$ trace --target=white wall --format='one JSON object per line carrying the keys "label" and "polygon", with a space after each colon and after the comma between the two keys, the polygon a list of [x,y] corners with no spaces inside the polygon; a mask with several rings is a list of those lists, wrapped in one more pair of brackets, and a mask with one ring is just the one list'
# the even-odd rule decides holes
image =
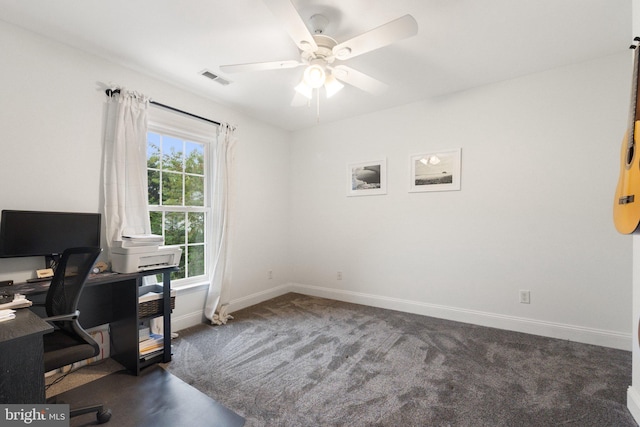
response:
{"label": "white wall", "polygon": [[[158,80],[0,23],[0,51],[4,52],[0,78],[4,82],[0,106],[3,154],[0,158],[0,209],[10,208],[97,211],[100,207],[100,174],[104,96],[100,83],[114,83],[143,92],[159,101],[204,116],[237,124],[239,131],[235,158],[231,261],[231,289],[224,297],[236,309],[290,290],[622,348],[630,349],[631,240],[614,232],[610,207],[617,177],[618,151],[626,124],[630,71],[627,53],[506,82],[290,134]],[[408,193],[408,156],[417,152],[461,147],[463,151],[462,191],[440,193]],[[388,161],[388,195],[372,197],[346,197],[346,164],[383,157]],[[200,287],[178,295],[175,325],[186,325],[198,320],[206,291]],[[40,267],[41,259],[0,259],[0,279],[24,280]],[[531,305],[518,304],[519,289],[531,290]],[[344,280],[336,281],[336,271],[342,271]]]}
{"label": "white wall", "polygon": [[[290,134],[160,81],[0,22],[0,51],[2,55],[0,78],[3,87],[0,97],[0,128],[2,132],[2,154],[0,158],[0,209],[66,210],[95,212],[100,210],[103,120],[105,101],[104,89],[100,85],[113,83],[142,92],[160,102],[215,120],[235,124],[238,129],[238,143],[235,150],[237,195],[234,200],[234,243],[231,255],[231,267],[237,287],[226,298],[240,298],[286,282],[288,278],[288,167]],[[200,319],[206,291],[200,287],[179,293],[174,314],[179,328]],[[0,280],[12,279],[18,282],[34,276],[34,269],[43,267],[43,258],[0,259]],[[268,280],[265,272],[274,269],[274,279]]]}
{"label": "white wall", "polygon": [[[295,133],[292,148],[292,204],[291,247],[294,287],[302,292],[498,327],[630,349],[631,239],[616,233],[612,219],[612,200],[617,179],[619,150],[626,124],[630,75],[629,53],[622,54],[505,82]],[[462,191],[434,193],[408,193],[410,154],[462,147]],[[346,198],[346,164],[387,158],[388,195]],[[519,304],[519,290],[531,290],[531,305]],[[336,280],[336,271],[342,271],[343,280]]]}

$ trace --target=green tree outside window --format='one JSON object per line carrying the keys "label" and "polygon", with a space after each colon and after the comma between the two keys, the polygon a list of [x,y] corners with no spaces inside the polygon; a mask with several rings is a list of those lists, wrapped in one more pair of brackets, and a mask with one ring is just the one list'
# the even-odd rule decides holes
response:
{"label": "green tree outside window", "polygon": [[172,273],[172,280],[203,275],[206,271],[205,224],[206,213],[205,186],[206,181],[205,170],[205,144],[181,139],[177,137],[149,131],[147,135],[147,156],[148,200],[152,233],[164,236],[165,245],[179,246],[183,251],[179,271]]}

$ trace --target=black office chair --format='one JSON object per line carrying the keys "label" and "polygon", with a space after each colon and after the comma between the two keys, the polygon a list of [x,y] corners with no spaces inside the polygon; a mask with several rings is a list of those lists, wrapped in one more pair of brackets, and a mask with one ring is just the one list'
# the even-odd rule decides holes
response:
{"label": "black office chair", "polygon": [[[52,323],[55,328],[53,332],[43,336],[44,344],[44,367],[47,372],[99,355],[99,346],[79,323],[78,319],[80,315],[78,308],[79,299],[88,276],[97,258],[101,252],[101,248],[85,247],[83,248],[71,248],[64,251],[57,267],[46,296],[45,304],[47,316],[44,320]],[[106,423],[111,417],[111,411],[100,404],[70,410],[70,417],[92,412],[96,412],[98,424]]]}

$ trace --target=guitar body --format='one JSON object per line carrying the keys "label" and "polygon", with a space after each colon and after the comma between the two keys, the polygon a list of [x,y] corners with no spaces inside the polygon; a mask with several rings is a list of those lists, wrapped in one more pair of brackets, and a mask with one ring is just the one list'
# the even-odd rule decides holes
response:
{"label": "guitar body", "polygon": [[619,179],[617,185],[614,201],[613,216],[616,229],[623,234],[640,233],[640,166],[639,160],[640,154],[640,146],[636,148],[636,135],[640,140],[640,114],[639,101],[640,97],[638,91],[640,86],[638,82],[639,78],[639,53],[638,44],[640,37],[634,37],[634,43],[630,47],[634,52],[634,64],[628,125],[622,144]]}
{"label": "guitar body", "polygon": [[[628,133],[626,133],[622,144],[620,174],[615,194],[613,215],[616,229],[623,234],[631,234],[639,231],[640,219],[640,169],[639,156],[633,147],[629,150],[627,142],[628,138]],[[640,122],[635,122],[635,126],[640,131]],[[640,135],[636,131],[634,135]]]}

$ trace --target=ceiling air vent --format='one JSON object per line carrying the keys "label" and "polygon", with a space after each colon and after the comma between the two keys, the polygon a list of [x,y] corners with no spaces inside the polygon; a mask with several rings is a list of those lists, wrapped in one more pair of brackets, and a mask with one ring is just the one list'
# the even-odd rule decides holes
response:
{"label": "ceiling air vent", "polygon": [[227,85],[231,83],[231,82],[207,70],[205,70],[200,74],[222,85]]}

